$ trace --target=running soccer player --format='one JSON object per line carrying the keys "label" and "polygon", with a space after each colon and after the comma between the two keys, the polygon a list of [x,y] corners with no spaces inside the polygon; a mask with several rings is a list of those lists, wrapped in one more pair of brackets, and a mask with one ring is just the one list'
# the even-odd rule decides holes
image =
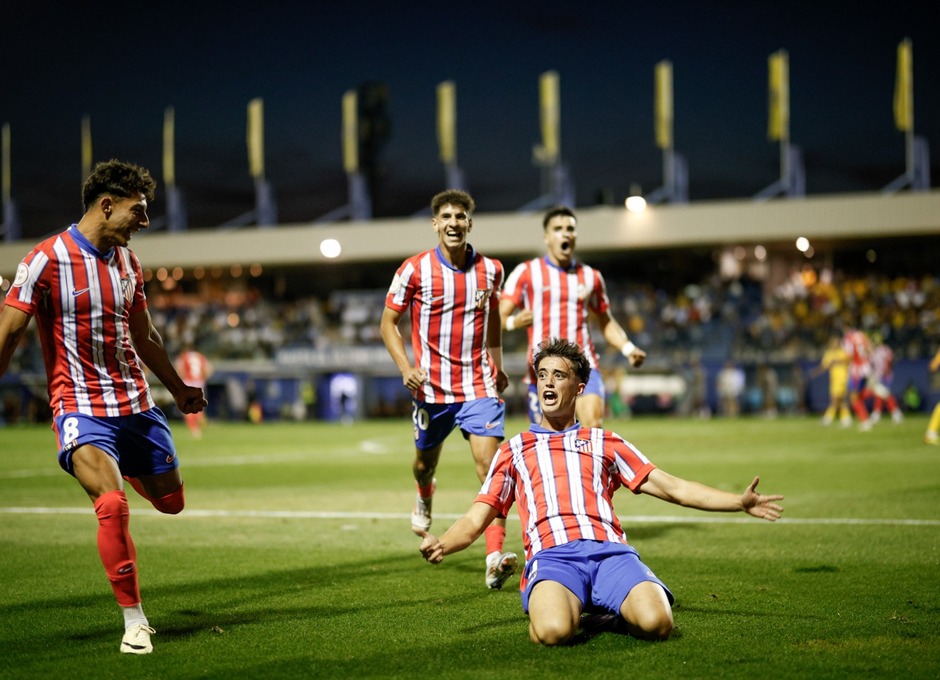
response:
{"label": "running soccer player", "polygon": [[863,431],[869,431],[873,424],[869,417],[862,395],[867,379],[871,372],[871,340],[863,331],[856,329],[848,329],[843,336],[843,345],[849,357],[848,399],[851,407],[859,422],[859,429]]}
{"label": "running soccer player", "polygon": [[92,500],[98,520],[97,544],[102,563],[124,617],[125,627],[120,652],[145,655],[153,650],[150,636],[155,632],[142,610],[135,547],[129,531],[129,509],[123,483],[125,479],[161,513],[177,514],[184,508],[183,484],[171,432],[164,414],[154,405],[141,361],[166,386],[182,413],[197,413],[207,405],[202,389],[185,384],[175,370],[147,308],[140,262],[127,246],[134,233],[149,226],[147,208],[154,196],[155,182],[144,168],[114,160],[98,164],[82,186],[84,213],[78,223],[38,244],[21,262],[0,314],[0,377],[6,371],[14,351],[32,316],[36,318],[45,364],[60,467],[75,477]]}
{"label": "running soccer player", "polygon": [[419,549],[425,559],[434,564],[472,544],[496,517],[505,517],[515,503],[522,527],[527,562],[521,579],[522,606],[529,616],[530,640],[547,646],[570,643],[581,624],[581,615],[584,610],[612,615],[631,634],[641,639],[660,640],[668,638],[673,628],[672,594],[643,562],[629,541],[614,511],[611,494],[622,485],[634,493],[643,493],[683,506],[718,512],[740,511],[774,522],[784,509],[776,503],[784,497],[759,495],[757,476],[740,496],[673,476],[654,466],[640,451],[612,431],[584,427],[575,419],[576,401],[590,379],[591,367],[585,353],[571,341],[552,339],[541,344],[533,357],[542,422],[502,444],[474,504],[439,538],[426,532]]}
{"label": "running soccer player", "polygon": [[585,427],[600,427],[604,417],[606,392],[597,354],[591,335],[589,320],[593,319],[608,342],[625,356],[632,367],[640,367],[647,354],[631,342],[623,328],[612,316],[604,278],[598,270],[577,260],[574,255],[577,241],[576,217],[569,208],[561,206],[552,208],[543,217],[543,236],[546,247],[546,255],[519,264],[508,277],[499,306],[503,327],[509,331],[528,328],[528,371],[525,381],[528,385],[528,408],[530,421],[537,424],[540,418],[532,361],[533,352],[540,342],[550,337],[566,338],[580,345],[584,350],[594,371],[577,406],[579,419]]}
{"label": "running soccer player", "polygon": [[[208,379],[212,376],[213,369],[211,363],[204,355],[189,344],[186,344],[180,354],[176,357],[175,368],[185,383],[192,386],[201,388],[205,391]],[[184,421],[194,438],[202,439],[202,431],[206,421],[205,410],[195,413],[188,413],[183,415]]]}
{"label": "running soccer player", "polygon": [[[504,433],[505,405],[499,395],[509,383],[502,367],[501,327],[496,307],[504,275],[502,264],[475,251],[467,240],[472,228],[473,199],[465,191],[447,190],[432,197],[432,226],[439,242],[437,247],[410,257],[398,268],[388,292],[380,327],[383,340],[402,376],[403,383],[412,393],[416,454],[412,468],[418,491],[411,519],[412,530],[420,536],[430,528],[432,500],[436,484],[435,475],[444,441],[454,428],[458,426],[469,443],[479,481],[484,479]],[[517,568],[517,555],[504,551],[505,519],[499,519],[487,529],[485,583],[489,589],[499,589]],[[403,315],[410,310],[414,363],[409,359],[399,327]]]}
{"label": "running soccer player", "polygon": [[881,333],[876,331],[871,338],[872,343],[871,358],[871,372],[865,388],[862,393],[862,400],[873,398],[873,403],[870,418],[873,423],[878,423],[883,409],[886,405],[894,423],[902,423],[903,415],[895,397],[892,392],[894,356],[893,351],[884,341]]}

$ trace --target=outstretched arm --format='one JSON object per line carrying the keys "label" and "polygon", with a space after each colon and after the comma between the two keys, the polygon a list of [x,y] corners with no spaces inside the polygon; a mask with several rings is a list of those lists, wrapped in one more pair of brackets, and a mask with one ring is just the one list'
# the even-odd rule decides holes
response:
{"label": "outstretched arm", "polygon": [[700,483],[673,476],[657,468],[652,471],[648,477],[639,488],[641,492],[678,505],[709,511],[724,512],[733,512],[742,511],[758,518],[774,521],[780,517],[784,508],[775,502],[783,499],[783,495],[762,495],[755,492],[760,479],[756,476],[745,491],[740,495],[716,489]]}
{"label": "outstretched arm", "polygon": [[419,549],[424,559],[433,564],[439,564],[446,555],[461,551],[473,543],[483,532],[486,527],[497,517],[498,513],[494,507],[482,502],[475,502],[464,516],[459,519],[439,538],[427,532],[422,533],[423,539]]}

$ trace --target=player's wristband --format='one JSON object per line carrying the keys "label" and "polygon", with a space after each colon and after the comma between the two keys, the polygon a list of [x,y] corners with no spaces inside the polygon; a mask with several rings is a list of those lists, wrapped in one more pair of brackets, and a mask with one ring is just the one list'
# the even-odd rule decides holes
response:
{"label": "player's wristband", "polygon": [[624,357],[629,358],[632,353],[637,349],[634,343],[629,341],[623,345],[621,349],[621,352]]}
{"label": "player's wristband", "polygon": [[506,330],[511,331],[515,330],[515,320],[516,322],[515,316],[508,316],[505,323]]}

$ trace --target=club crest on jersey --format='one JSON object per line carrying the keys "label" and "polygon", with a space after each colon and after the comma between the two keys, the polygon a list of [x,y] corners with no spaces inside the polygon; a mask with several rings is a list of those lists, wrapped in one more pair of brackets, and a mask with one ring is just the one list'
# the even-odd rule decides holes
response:
{"label": "club crest on jersey", "polygon": [[476,309],[483,309],[487,301],[490,296],[492,289],[486,289],[484,290],[476,290],[474,294],[474,301]]}
{"label": "club crest on jersey", "polygon": [[130,277],[125,277],[121,279],[121,288],[124,298],[127,303],[131,303],[133,296],[133,286]]}
{"label": "club crest on jersey", "polygon": [[576,438],[574,444],[574,446],[577,451],[585,453],[590,453],[592,450],[592,443],[590,439]]}

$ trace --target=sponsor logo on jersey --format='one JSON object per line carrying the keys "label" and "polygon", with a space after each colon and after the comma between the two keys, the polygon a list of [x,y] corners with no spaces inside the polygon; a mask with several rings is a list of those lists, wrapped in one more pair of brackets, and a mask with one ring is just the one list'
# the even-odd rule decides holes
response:
{"label": "sponsor logo on jersey", "polygon": [[73,297],[77,297],[89,291],[91,289],[87,287],[86,288],[78,289],[73,289],[71,293]]}

